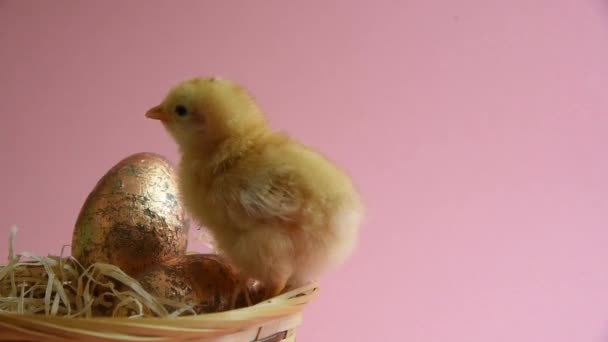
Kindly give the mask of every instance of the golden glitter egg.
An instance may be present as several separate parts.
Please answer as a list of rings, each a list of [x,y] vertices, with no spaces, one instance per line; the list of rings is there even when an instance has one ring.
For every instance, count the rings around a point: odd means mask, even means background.
[[[156,297],[168,299],[179,303],[192,304],[196,314],[225,311],[231,309],[234,300],[234,308],[247,306],[244,289],[247,288],[252,304],[261,301],[263,294],[257,282],[251,280],[247,282],[245,287],[239,287],[240,282],[235,270],[224,258],[211,254],[190,254],[177,257],[156,265],[151,266],[135,277],[145,290]]]
[[[86,267],[96,262],[109,263],[119,267],[131,276],[142,271],[145,267],[186,253],[188,232],[188,223],[185,210],[180,202],[174,169],[168,160],[160,155],[152,153],[136,153],[122,160],[108,171],[99,181],[87,198],[81,210],[73,231],[72,246],[72,256]]]

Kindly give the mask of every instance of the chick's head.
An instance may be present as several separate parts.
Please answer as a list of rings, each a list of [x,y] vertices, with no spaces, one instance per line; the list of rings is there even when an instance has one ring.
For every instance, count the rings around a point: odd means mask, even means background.
[[[146,112],[146,117],[153,119],[160,120],[167,130],[182,148],[189,148],[203,144],[217,142],[235,135],[243,135],[263,128],[267,125],[263,114],[248,91],[235,82],[217,77],[210,77],[206,78],[194,78],[183,81],[171,88],[163,101]]]

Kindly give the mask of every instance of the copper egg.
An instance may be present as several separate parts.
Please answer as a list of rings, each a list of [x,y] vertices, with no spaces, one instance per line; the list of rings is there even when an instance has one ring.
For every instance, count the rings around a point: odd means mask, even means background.
[[[161,155],[150,153],[138,153],[125,158],[109,170],[99,181],[87,198],[81,210],[74,229],[71,248],[72,256],[86,267],[96,262],[109,263],[119,267],[125,272],[132,276],[141,272],[145,267],[186,253],[188,233],[188,223],[185,210],[180,202],[175,172],[169,161]]]
[[[244,287],[239,287],[240,282],[236,272],[225,259],[213,254],[191,254],[174,258],[157,265],[152,265],[142,273],[135,277],[146,291],[154,296],[182,303],[194,305],[193,309],[198,314],[224,311],[249,305],[245,299]],[[260,302],[262,293],[256,281],[249,281],[245,284],[248,289],[251,303]]]

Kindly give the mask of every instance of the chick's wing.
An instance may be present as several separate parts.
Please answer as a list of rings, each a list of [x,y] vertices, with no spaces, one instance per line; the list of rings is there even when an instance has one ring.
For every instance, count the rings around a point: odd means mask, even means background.
[[[303,192],[298,183],[296,175],[288,170],[264,169],[255,172],[241,182],[238,191],[238,204],[248,216],[258,221],[265,222],[290,221],[295,221],[303,205]]]

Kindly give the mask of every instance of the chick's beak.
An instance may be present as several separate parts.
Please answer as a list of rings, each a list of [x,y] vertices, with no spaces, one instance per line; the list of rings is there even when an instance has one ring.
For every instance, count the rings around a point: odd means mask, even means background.
[[[148,110],[145,115],[148,118],[162,121],[166,121],[168,119],[167,115],[164,110],[162,104],[153,107]]]

